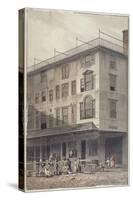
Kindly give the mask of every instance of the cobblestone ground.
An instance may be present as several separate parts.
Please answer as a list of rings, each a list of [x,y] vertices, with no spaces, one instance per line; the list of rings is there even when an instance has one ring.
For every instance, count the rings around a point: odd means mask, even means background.
[[[127,185],[128,183],[128,174],[127,170],[119,169],[112,169],[114,170],[109,169],[111,170],[106,170],[103,172],[97,172],[94,174],[78,174],[64,175],[49,177],[50,178],[42,177],[27,177],[27,189],[31,190],[48,189],[64,188],[83,187],[100,186],[115,185],[119,186],[123,185]]]

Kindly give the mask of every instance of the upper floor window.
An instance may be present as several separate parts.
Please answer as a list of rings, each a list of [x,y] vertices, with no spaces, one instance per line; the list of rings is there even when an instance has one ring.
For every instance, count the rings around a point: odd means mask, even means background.
[[[110,81],[110,90],[112,91],[116,91],[116,75],[111,74],[109,75]]]
[[[81,67],[91,66],[91,65],[95,64],[95,55],[93,54],[88,54],[88,55],[81,59]]]
[[[84,82],[85,84],[84,79],[83,77],[81,80],[80,78],[80,91],[83,92],[85,91],[85,86]]]
[[[35,93],[35,104],[38,104],[39,102],[39,93],[37,93],[39,92]]]
[[[53,99],[53,90],[49,90],[49,101],[51,101],[52,103]]]
[[[38,128],[40,127],[40,114],[38,110],[36,110],[35,115],[35,127]]]
[[[68,79],[69,77],[69,66],[70,65],[66,64],[62,66],[62,79]]]
[[[110,105],[110,118],[116,118],[117,116],[117,101],[112,99],[109,101]]]
[[[57,108],[56,111],[56,124],[57,126],[60,125],[60,108]]]
[[[46,117],[45,113],[42,112],[41,115],[41,129],[46,129],[47,128]]]
[[[58,84],[56,87],[56,99],[59,99],[60,97],[60,88]]]
[[[45,71],[43,71],[40,73],[41,81],[42,82],[46,82],[47,80],[47,76]]]
[[[62,97],[67,97],[68,95],[68,91],[69,87],[68,83],[64,83],[63,85],[62,83]]]
[[[116,57],[114,56],[110,56],[110,69],[112,69],[116,70]]]
[[[74,95],[76,94],[76,80],[75,80],[71,82],[71,94]]]
[[[93,89],[93,72],[86,72],[84,75],[85,87],[85,91],[87,91]]]
[[[54,124],[53,125],[54,121],[53,114],[50,114],[49,117],[49,128],[52,128]]]
[[[95,99],[91,98],[93,97],[89,95],[90,96],[86,96],[83,101],[83,102],[80,103],[80,119],[84,119],[93,118],[95,117]]]
[[[41,93],[41,96],[42,102],[46,101],[46,91],[44,89]]]
[[[68,107],[63,107],[62,110],[62,124],[68,124]]]
[[[28,114],[27,121],[28,119],[27,128],[29,129],[33,129],[34,127],[34,116],[35,112],[34,111],[33,106],[29,105],[28,108]]]
[[[76,104],[72,104],[71,109],[71,119],[72,123],[76,123],[76,115],[77,111],[76,113],[77,109],[77,108]]]

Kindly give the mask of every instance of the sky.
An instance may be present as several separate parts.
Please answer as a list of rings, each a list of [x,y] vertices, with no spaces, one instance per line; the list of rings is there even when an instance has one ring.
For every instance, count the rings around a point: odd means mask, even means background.
[[[76,47],[76,37],[81,40],[85,42],[89,41],[98,37],[99,29],[104,32],[109,34],[122,40],[122,31],[128,28],[128,17],[123,15],[119,15],[99,14],[85,12],[75,11],[54,10],[42,9],[28,9],[27,26],[27,32],[28,50],[27,48],[28,54],[28,58],[27,63],[28,67],[39,62],[54,56],[54,47],[57,51],[62,52],[66,51],[72,48]],[[108,38],[103,35],[100,35],[104,38],[111,40]],[[78,42],[78,45],[81,45],[83,43]],[[112,42],[117,42],[112,39],[111,38]]]

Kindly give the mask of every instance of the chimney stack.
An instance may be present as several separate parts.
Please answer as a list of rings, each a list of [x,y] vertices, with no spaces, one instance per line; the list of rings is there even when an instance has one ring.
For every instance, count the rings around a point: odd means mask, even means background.
[[[126,54],[128,54],[128,30],[123,30],[123,52]]]

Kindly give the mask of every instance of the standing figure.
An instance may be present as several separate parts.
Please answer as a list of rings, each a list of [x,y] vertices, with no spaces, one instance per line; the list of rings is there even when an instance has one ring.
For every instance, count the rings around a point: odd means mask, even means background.
[[[110,159],[110,162],[111,168],[115,168],[116,164],[116,159],[115,154],[113,154]]]

